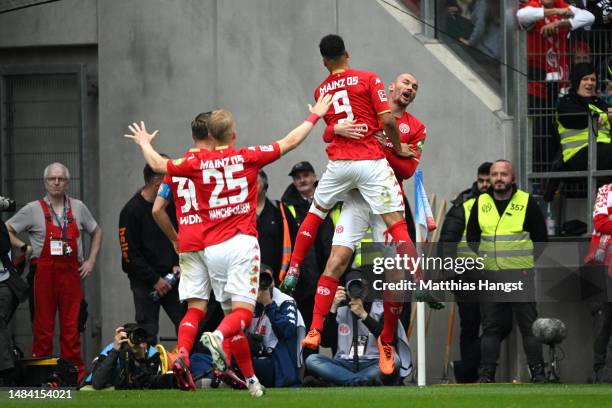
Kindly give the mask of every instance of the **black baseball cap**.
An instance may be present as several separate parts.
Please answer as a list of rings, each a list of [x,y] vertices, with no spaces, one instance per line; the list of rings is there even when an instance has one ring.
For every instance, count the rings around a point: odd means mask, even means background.
[[[312,165],[307,161],[301,161],[303,162],[299,162],[293,166],[289,174],[287,175],[292,176],[296,173],[303,171],[309,171],[314,173],[315,171]]]

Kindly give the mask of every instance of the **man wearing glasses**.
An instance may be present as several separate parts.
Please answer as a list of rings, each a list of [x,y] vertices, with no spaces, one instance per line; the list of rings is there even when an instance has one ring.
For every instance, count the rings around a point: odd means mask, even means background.
[[[32,357],[50,356],[53,352],[53,341],[55,317],[59,308],[61,357],[77,365],[79,382],[83,377],[85,372],[80,350],[80,337],[78,327],[81,300],[83,296],[81,283],[93,270],[101,246],[102,231],[88,209],[80,200],[70,197],[66,194],[70,180],[69,170],[62,163],[52,163],[44,169],[44,182],[47,193],[42,199],[28,203],[6,222],[12,245],[21,249],[30,260],[31,270],[35,267],[34,284],[34,312]],[[82,245],[82,230],[92,235],[89,257],[85,260]],[[30,243],[26,244],[15,235],[26,231]]]

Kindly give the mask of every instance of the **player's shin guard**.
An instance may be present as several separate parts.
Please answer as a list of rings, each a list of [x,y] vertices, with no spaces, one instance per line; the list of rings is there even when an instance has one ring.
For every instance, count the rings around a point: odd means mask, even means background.
[[[315,295],[315,299],[311,329],[317,329],[320,333],[323,328],[324,319],[330,309],[334,299],[339,280],[330,276],[322,275],[319,279]]]
[[[402,302],[384,301],[383,304],[384,313],[383,322],[383,329],[380,335],[381,340],[385,343],[392,343],[394,338],[394,334],[396,330],[398,321],[402,311]]]
[[[222,343],[222,347],[225,354],[228,366],[232,367],[231,366],[232,357],[233,357],[231,345],[231,338],[224,338],[223,342]]]
[[[326,214],[318,210],[313,206],[303,221],[298,231],[291,259],[290,266],[292,267],[299,268],[303,260],[315,241],[319,228],[324,219]]]
[[[178,336],[177,347],[179,351],[185,350],[189,353],[191,353],[200,322],[205,318],[205,314],[202,310],[195,308],[189,308],[181,321],[178,331]],[[188,365],[189,360],[185,361]]]
[[[236,308],[230,313],[224,317],[224,318],[217,328],[217,330],[223,337],[223,339],[232,337],[249,327],[251,323],[253,316],[253,312],[247,309],[243,308]]]
[[[243,330],[230,339],[230,348],[234,358],[241,372],[245,378],[249,378],[254,376],[254,372],[250,350],[249,344],[246,336]]]

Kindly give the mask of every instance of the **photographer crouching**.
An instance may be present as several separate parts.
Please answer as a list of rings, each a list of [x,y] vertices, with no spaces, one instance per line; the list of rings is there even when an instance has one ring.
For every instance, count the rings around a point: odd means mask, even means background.
[[[0,386],[8,386],[12,385],[13,381],[12,375],[15,364],[15,357],[13,341],[9,328],[9,324],[20,301],[24,301],[27,296],[28,287],[26,283],[14,268],[10,258],[11,245],[8,231],[6,225],[0,221],[0,259],[2,263],[0,266]],[[0,196],[0,211],[5,212],[14,212],[16,209],[15,201]]]
[[[253,320],[247,333],[253,361],[253,367],[256,375],[265,387],[288,387],[300,385],[299,369],[301,365],[301,341],[305,334],[305,327],[304,322],[293,298],[283,293],[275,287],[272,268],[262,263],[260,270],[258,297]]]
[[[92,385],[94,389],[98,390],[110,387],[117,389],[164,389],[177,388],[176,381],[172,372],[163,374],[161,359],[158,350],[147,343],[149,335],[143,327],[133,323],[128,323],[116,329],[114,341],[105,347],[94,361],[91,374],[85,379],[85,384]]]
[[[306,360],[306,366],[310,373],[314,373],[318,378],[306,377],[303,386],[371,386],[389,384],[396,384],[403,378],[410,374],[412,367],[410,350],[403,326],[399,321],[394,340],[396,344],[395,364],[396,370],[390,376],[385,376],[381,373],[378,365],[379,357],[377,340],[383,327],[383,308],[382,299],[371,302],[364,302],[367,296],[367,284],[359,270],[352,270],[347,274],[345,286],[338,286],[330,311],[325,319],[321,345],[336,351],[333,358],[320,354],[310,355]]]

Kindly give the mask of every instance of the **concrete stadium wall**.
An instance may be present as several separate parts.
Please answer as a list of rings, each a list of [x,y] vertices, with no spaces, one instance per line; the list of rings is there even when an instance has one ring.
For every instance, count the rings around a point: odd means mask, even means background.
[[[304,119],[315,86],[327,76],[316,45],[324,34],[336,32],[344,36],[353,67],[377,71],[388,84],[398,72],[413,72],[420,82],[419,95],[410,110],[428,126],[428,139],[423,152],[422,166],[428,191],[447,201],[472,183],[476,167],[482,162],[502,157],[512,158],[511,128],[498,111],[500,102],[484,96],[491,93],[463,75],[466,69],[456,64],[440,47],[411,34],[400,17],[371,0],[313,0],[306,2],[275,0],[241,1],[195,0],[170,1],[158,0],[67,0],[0,16],[0,47],[48,47],[61,54],[62,47],[71,44],[97,44],[99,89],[99,219],[106,236],[99,261],[102,328],[102,341],[112,338],[113,329],[133,316],[133,303],[126,277],[121,271],[119,247],[116,230],[120,208],[142,184],[141,172],[144,162],[137,146],[122,138],[130,122],[143,119],[151,129],[160,129],[156,149],[177,157],[191,144],[189,122],[197,112],[223,107],[235,113],[240,145],[266,143],[280,138]],[[310,160],[320,175],[327,161],[320,136],[323,129],[321,125],[299,149],[266,169],[270,179],[269,197],[278,199],[291,180],[287,175],[292,164],[301,160]],[[441,367],[446,331],[446,312],[435,312],[428,342],[430,380],[435,382]],[[173,331],[165,317],[159,334],[168,335]]]

